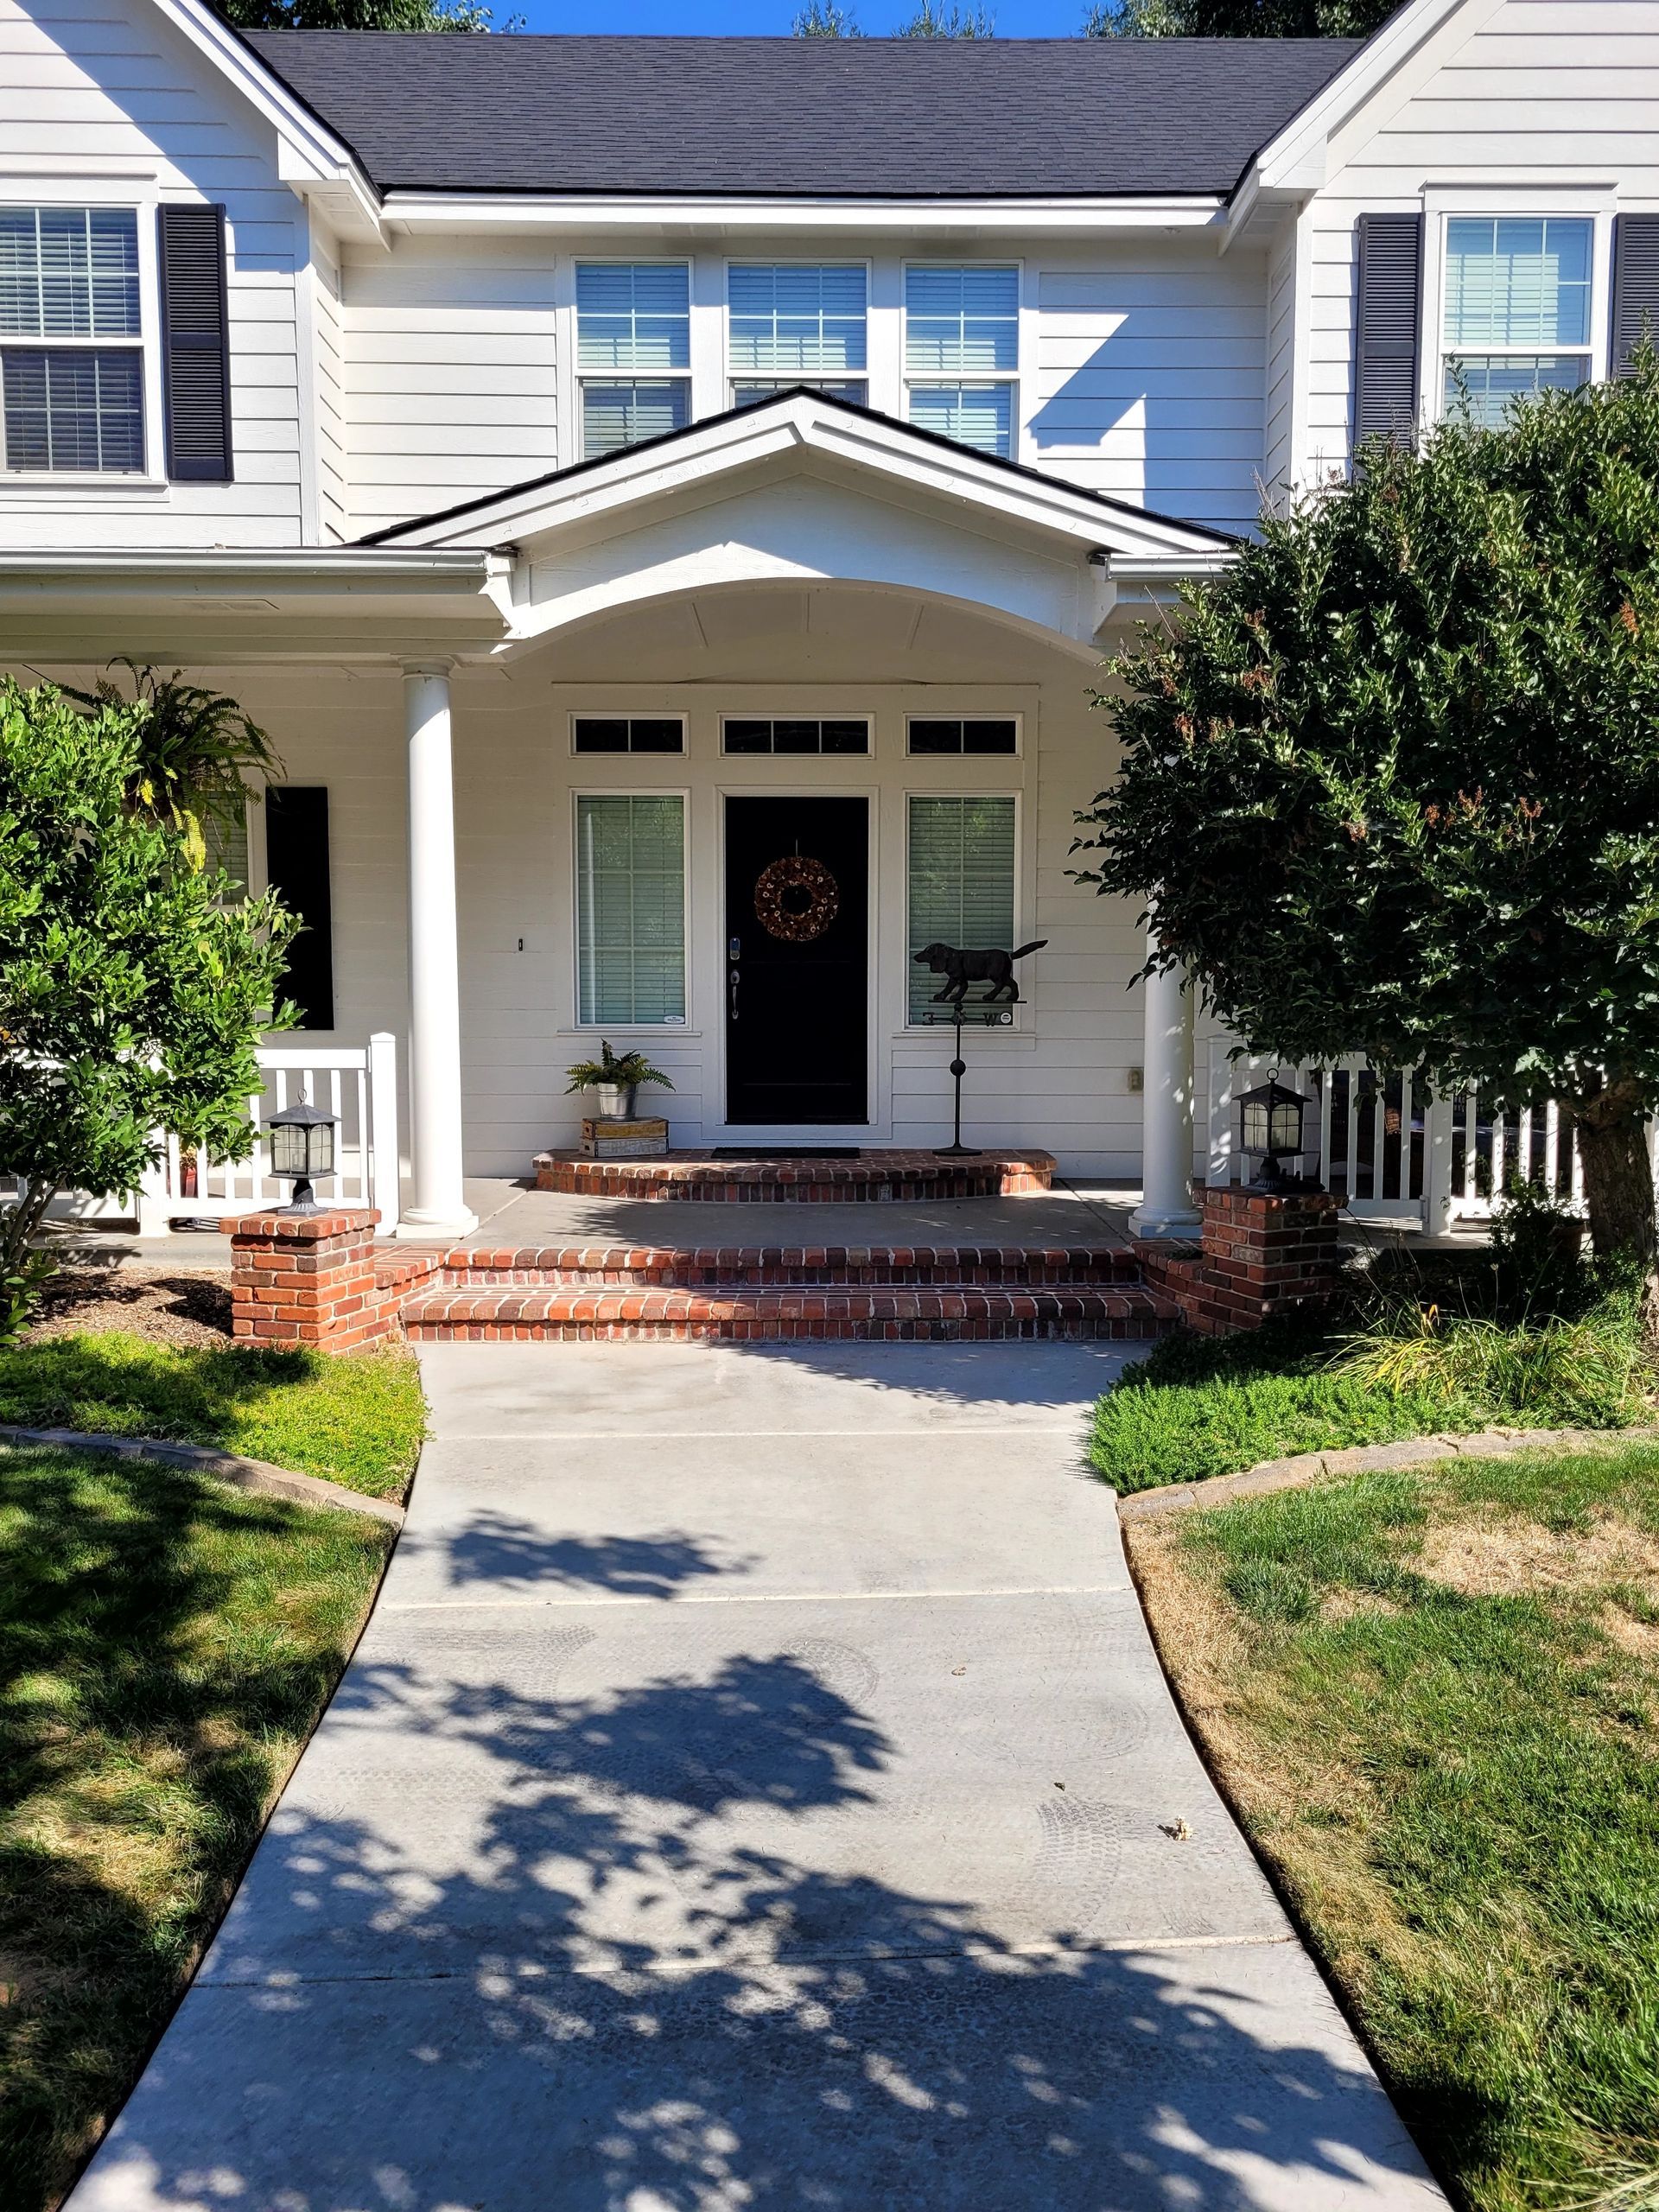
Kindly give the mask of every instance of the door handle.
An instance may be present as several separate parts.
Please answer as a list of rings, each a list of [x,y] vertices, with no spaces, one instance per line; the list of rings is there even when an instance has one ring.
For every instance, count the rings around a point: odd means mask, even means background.
[[[740,970],[735,965],[729,969],[729,990],[728,1010],[730,1020],[734,1023],[739,1020],[738,1001],[740,981]]]

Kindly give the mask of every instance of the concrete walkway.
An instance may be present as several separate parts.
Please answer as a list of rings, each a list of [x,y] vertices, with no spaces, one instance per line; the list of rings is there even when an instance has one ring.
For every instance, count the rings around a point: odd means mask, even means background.
[[[435,1427],[379,1609],[204,1967],[136,2094],[72,2201],[74,2212],[1425,2212],[1442,2200],[1204,1775],[1170,1703],[1123,1567],[1111,1496],[1078,1473],[1083,1413],[1124,1356],[1110,1345],[729,1347],[436,1345],[423,1354]]]

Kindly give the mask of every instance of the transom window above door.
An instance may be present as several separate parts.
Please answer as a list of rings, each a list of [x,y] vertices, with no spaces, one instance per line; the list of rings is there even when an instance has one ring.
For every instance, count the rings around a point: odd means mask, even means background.
[[[906,270],[905,361],[907,415],[911,423],[983,452],[1012,458],[1019,359],[1019,270],[1014,265],[911,264]]]
[[[684,723],[679,716],[602,716],[578,715],[573,718],[573,750],[579,754],[679,754],[684,751]]]
[[[814,755],[868,755],[870,749],[868,721],[863,719],[727,718],[722,722],[722,751],[728,755],[810,756]]]
[[[1594,226],[1588,219],[1560,217],[1452,217],[1446,219],[1441,343],[1440,401],[1447,412],[1465,409],[1483,423],[1500,425],[1512,402],[1547,388],[1573,389],[1588,381],[1592,372],[1592,311]]]
[[[583,458],[596,458],[685,426],[690,418],[690,270],[685,263],[584,263],[576,269],[577,361]]]
[[[4,465],[7,470],[139,474],[144,469],[143,356],[137,215],[132,208],[0,207],[0,383],[3,387]]]
[[[912,756],[1013,756],[1018,752],[1018,725],[1014,718],[957,718],[912,717],[907,721],[907,750]]]
[[[732,264],[728,270],[728,353],[732,404],[741,407],[758,403],[777,391],[804,382],[861,405],[866,402],[868,278],[864,264]]]

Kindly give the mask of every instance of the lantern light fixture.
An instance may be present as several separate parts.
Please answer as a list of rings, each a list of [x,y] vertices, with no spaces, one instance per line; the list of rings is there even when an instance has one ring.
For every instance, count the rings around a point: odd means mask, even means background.
[[[335,1151],[335,1118],[302,1097],[297,1103],[271,1115],[266,1124],[270,1142],[271,1173],[277,1177],[292,1179],[294,1185],[289,1205],[282,1211],[288,1214],[306,1215],[327,1211],[315,1199],[313,1179],[334,1175]]]
[[[1304,1119],[1306,1108],[1314,1102],[1274,1080],[1242,1094],[1236,1102],[1239,1116],[1239,1146],[1242,1155],[1258,1163],[1249,1187],[1261,1191],[1281,1192],[1300,1187],[1299,1178],[1287,1173],[1281,1161],[1299,1157],[1305,1152]]]

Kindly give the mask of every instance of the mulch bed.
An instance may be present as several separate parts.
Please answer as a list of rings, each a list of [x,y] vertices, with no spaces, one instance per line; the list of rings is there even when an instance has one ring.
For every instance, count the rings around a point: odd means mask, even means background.
[[[67,1263],[42,1288],[35,1319],[21,1340],[29,1344],[77,1333],[124,1332],[177,1346],[213,1348],[231,1341],[232,1302],[229,1284],[224,1276],[144,1268],[135,1265]]]

